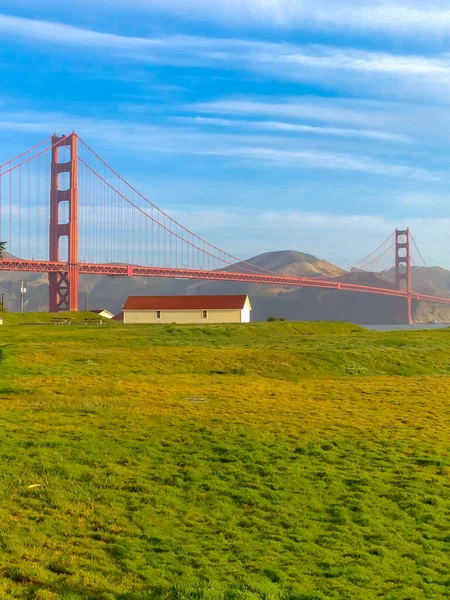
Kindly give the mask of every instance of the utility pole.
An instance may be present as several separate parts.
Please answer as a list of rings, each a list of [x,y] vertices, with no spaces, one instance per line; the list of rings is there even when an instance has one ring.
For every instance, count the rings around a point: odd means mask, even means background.
[[[4,310],[4,296],[8,294],[4,292],[1,295],[1,311],[3,314]]]
[[[20,313],[23,313],[24,311],[24,296],[26,292],[26,288],[24,286],[24,280],[22,279],[20,283]]]

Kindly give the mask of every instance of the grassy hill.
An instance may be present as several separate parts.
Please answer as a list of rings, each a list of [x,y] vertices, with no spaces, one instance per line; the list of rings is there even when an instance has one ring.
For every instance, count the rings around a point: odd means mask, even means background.
[[[1,477],[0,494],[0,598],[161,600],[289,600],[447,598],[449,589],[448,518],[450,510],[450,344],[449,331],[373,333],[352,325],[320,323],[274,323],[211,327],[94,325],[44,326],[18,325],[42,316],[7,316],[0,333]]]
[[[73,325],[94,325],[101,321],[103,325],[113,326],[117,324],[115,321],[104,318],[90,312],[64,312],[56,313],[41,312],[29,313],[10,313],[6,312],[1,315],[4,323],[3,327],[8,331],[10,326],[33,326],[58,324],[58,321],[66,321]]]

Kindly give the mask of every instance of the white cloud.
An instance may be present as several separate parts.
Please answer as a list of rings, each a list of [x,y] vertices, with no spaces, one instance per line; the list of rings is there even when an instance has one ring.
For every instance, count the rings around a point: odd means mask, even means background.
[[[27,112],[23,113],[3,113],[3,120],[0,124],[0,130],[28,132],[35,131],[44,134],[56,130],[60,132],[75,130],[83,137],[99,142],[110,147],[114,145],[119,149],[123,148],[123,139],[131,140],[135,150],[145,154],[162,153],[196,156],[208,156],[225,157],[238,162],[269,163],[273,165],[306,169],[315,169],[371,173],[384,176],[423,180],[433,182],[441,181],[442,176],[421,167],[407,166],[362,155],[314,148],[310,141],[304,142],[300,139],[274,135],[270,136],[220,133],[199,131],[193,128],[154,126],[138,122],[123,122],[110,120],[100,121],[69,115]]]
[[[410,192],[401,195],[398,199],[399,202],[410,209],[422,210],[437,209],[441,212],[448,213],[448,209],[450,198],[450,194],[441,193],[441,194],[430,192]]]
[[[386,176],[403,177],[435,182],[441,181],[442,177],[425,169],[381,162],[364,156],[358,157],[336,152],[332,153],[305,150],[291,151],[260,147],[236,148],[217,153],[230,156],[236,156],[258,160],[267,161],[282,165],[293,166],[297,168],[318,168],[332,170],[337,170],[363,172]]]
[[[176,121],[183,123],[201,126],[214,126],[230,128],[245,128],[253,130],[260,130],[289,133],[301,133],[314,135],[344,137],[345,138],[363,138],[381,141],[400,142],[412,142],[411,138],[405,135],[381,131],[362,129],[330,127],[323,127],[276,121],[260,121],[234,120],[217,118],[201,117],[176,117]]]
[[[439,264],[450,269],[450,260],[445,260],[445,256],[450,256],[450,241],[448,237],[450,218],[410,218],[405,220],[368,214],[301,211],[229,209],[191,205],[171,207],[171,215],[189,227],[195,229],[201,234],[220,240],[220,244],[242,258],[249,258],[253,255],[268,251],[287,250],[295,250],[313,254],[343,267],[349,267],[372,252],[387,236],[397,228],[410,227],[416,241],[428,265]],[[392,257],[386,256],[386,269],[394,258],[393,252]],[[207,220],[198,219],[199,214],[207,215]],[[418,265],[421,260],[416,256]]]
[[[228,27],[236,27],[248,29],[263,28],[292,30],[299,29],[335,31],[342,30],[357,32],[370,31],[402,34],[409,37],[418,33],[428,36],[447,34],[450,30],[450,10],[445,0],[435,0],[432,5],[425,5],[421,0],[213,0],[97,0],[93,2],[104,9],[118,8],[129,9],[130,4],[137,9],[169,15],[187,20],[219,23]]]
[[[323,122],[343,123],[354,126],[365,127],[369,121],[373,125],[380,127],[386,123],[386,107],[377,108],[379,103],[373,103],[357,101],[336,99],[326,99],[315,97],[289,98],[274,100],[241,97],[243,98],[233,98],[193,104],[185,107],[187,111],[192,112],[259,117],[302,119]]]
[[[0,14],[0,32],[11,35],[15,40],[38,41],[49,46],[96,51],[135,61],[164,64],[242,70],[291,81],[319,81],[330,86],[359,86],[363,89],[368,87],[367,75],[374,79],[371,83],[388,80],[395,89],[405,84],[423,95],[429,86],[434,94],[438,87],[444,95],[450,85],[450,57],[445,54],[426,57],[411,55],[402,55],[374,52],[320,45],[305,45],[231,39],[184,36],[166,36],[149,38],[125,36],[82,29],[62,24],[8,16]],[[387,88],[384,93],[395,93]]]
[[[445,158],[450,140],[450,127],[447,107],[429,104],[412,104],[409,99],[405,102],[394,102],[367,100],[356,98],[345,99],[341,98],[301,97],[270,97],[244,96],[194,103],[183,107],[185,113],[220,119],[248,120],[288,121],[293,124],[321,126],[325,128],[364,131],[374,132],[381,135],[386,134],[414,140],[414,144],[408,145],[409,158],[418,156],[421,162],[427,161],[435,164]],[[385,144],[386,151],[394,146]]]

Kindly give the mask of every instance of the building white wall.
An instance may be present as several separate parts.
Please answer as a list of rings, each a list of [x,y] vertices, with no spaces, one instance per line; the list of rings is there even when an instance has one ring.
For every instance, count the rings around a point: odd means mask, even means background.
[[[244,307],[241,312],[241,322],[244,323],[249,323],[251,320],[251,310],[249,301],[247,299],[247,301]]]
[[[183,324],[212,324],[250,322],[250,309],[246,307],[242,310],[208,310],[208,316],[206,319],[202,318],[203,310],[161,310],[161,319],[156,318],[156,310],[123,310],[123,322],[126,324],[168,324],[172,323]]]

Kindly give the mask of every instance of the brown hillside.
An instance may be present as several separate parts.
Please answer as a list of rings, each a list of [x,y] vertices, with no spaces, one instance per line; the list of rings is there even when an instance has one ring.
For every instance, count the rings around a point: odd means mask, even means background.
[[[433,266],[435,267],[412,267],[412,283],[413,289],[419,293],[434,295],[446,295],[450,293],[450,271],[447,270],[441,267]],[[383,275],[388,278],[395,279],[395,272],[393,268],[391,270],[384,272]]]
[[[344,273],[342,269],[324,260],[319,259],[312,255],[294,251],[279,251],[261,254],[246,261],[226,268],[227,271],[242,272],[248,271],[249,264],[270,271],[287,276],[308,277],[318,277],[322,276],[331,277],[336,277]]]

